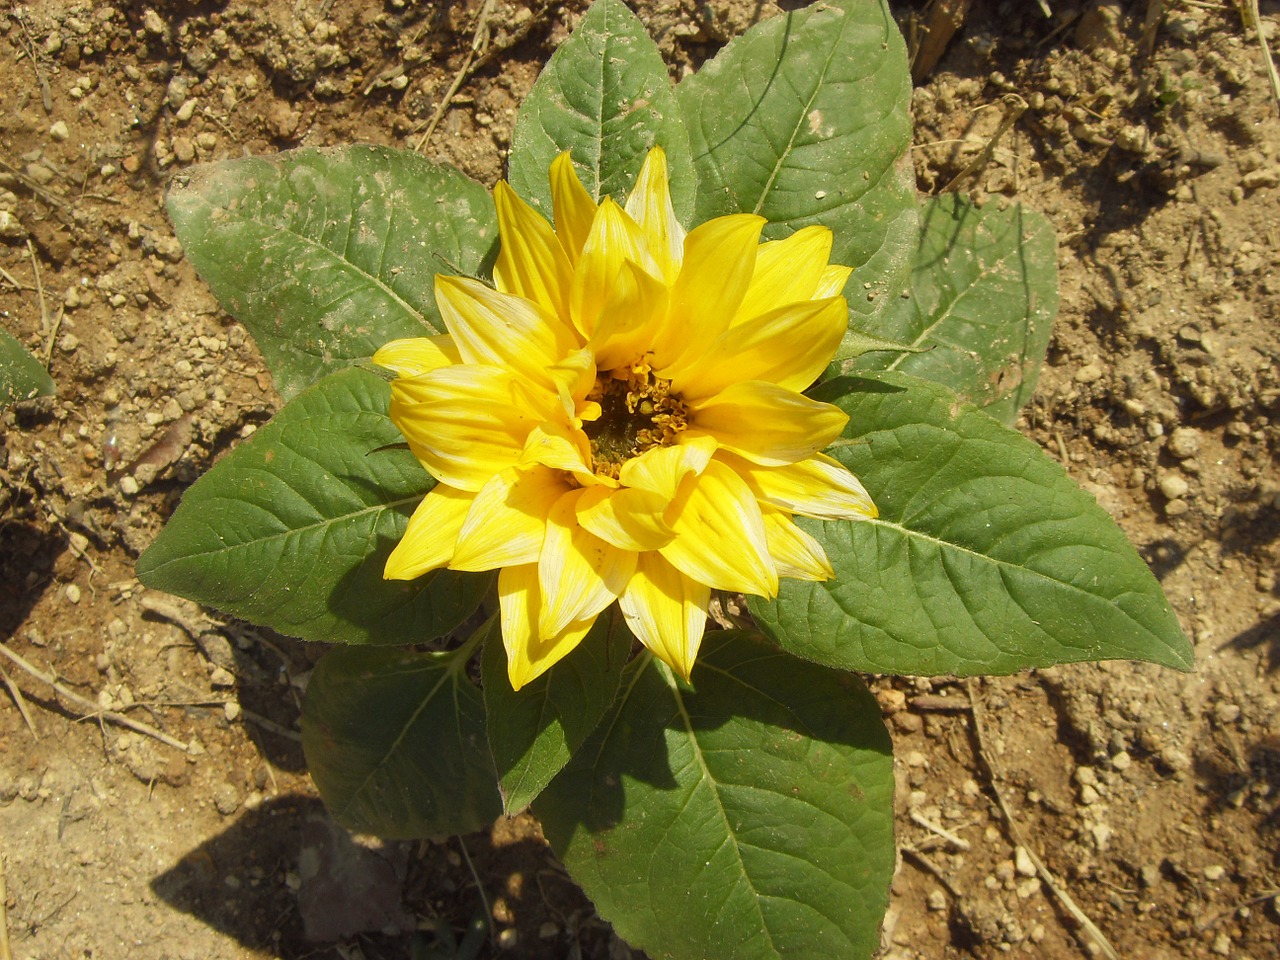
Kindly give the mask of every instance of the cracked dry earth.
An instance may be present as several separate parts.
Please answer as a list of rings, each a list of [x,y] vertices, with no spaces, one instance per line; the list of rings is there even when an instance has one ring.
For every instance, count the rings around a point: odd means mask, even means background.
[[[161,207],[166,180],[197,161],[356,141],[414,147],[467,59],[484,2],[211,0],[194,4],[33,0],[0,12],[0,322],[49,362],[59,395],[4,411],[0,458],[0,630],[7,648],[62,685],[64,695],[7,659],[1,664],[12,687],[0,703],[0,846],[9,947],[14,958],[390,958],[478,935],[485,956],[625,958],[634,955],[590,909],[524,817],[442,843],[384,844],[345,835],[328,821],[304,770],[296,733],[300,692],[319,650],[139,588],[132,567],[194,477],[269,418],[278,401],[253,344],[194,277]],[[901,849],[882,949],[885,958],[1105,956],[1072,911],[1088,917],[1123,958],[1274,958],[1280,933],[1280,597],[1275,576],[1280,528],[1280,269],[1280,129],[1257,44],[1230,3],[1052,0],[1049,19],[1035,2],[973,2],[966,23],[914,92],[920,190],[933,193],[968,165],[1000,125],[1002,96],[1016,92],[1029,106],[963,188],[984,203],[1024,202],[1048,214],[1057,229],[1063,301],[1046,369],[1021,425],[1115,516],[1155,569],[1198,652],[1190,675],[1127,663],[1067,667],[972,683],[875,678],[898,754]],[[542,64],[585,10],[584,1],[496,0],[486,48],[421,150],[488,184],[502,175],[515,109]],[[634,4],[679,77],[776,6],[765,0],[639,0]],[[164,731],[171,744],[105,720],[107,710]],[[908,32],[929,14],[924,1],[894,6]],[[1262,34],[1276,41],[1280,4],[1262,2]]]

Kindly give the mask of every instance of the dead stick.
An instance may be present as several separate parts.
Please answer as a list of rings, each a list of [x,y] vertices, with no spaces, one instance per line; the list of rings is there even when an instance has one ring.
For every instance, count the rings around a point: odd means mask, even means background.
[[[86,712],[84,716],[96,716],[116,724],[153,738],[183,752],[188,752],[189,748],[187,744],[170,736],[155,728],[113,711],[103,710],[94,702],[75,693],[58,682],[53,676],[43,673],[11,650],[4,644],[0,643],[0,652],[15,664],[33,677],[52,687],[54,691]]]
[[[0,856],[0,960],[12,960],[7,923],[7,886],[5,874],[5,863],[4,858]]]
[[[0,666],[0,676],[8,689],[19,711],[27,725],[34,739],[39,740],[39,735],[27,707],[25,699],[19,689],[4,669]]]
[[[990,754],[985,745],[985,716],[971,679],[966,684],[974,721],[974,732],[980,758],[987,768],[993,793],[1006,823],[1011,838],[1015,844],[1024,848],[1043,882],[1059,899],[1072,916],[1090,936],[1107,960],[1119,960],[1119,956],[1101,931],[1059,884],[1032,847],[1027,843],[1004,798],[999,785],[999,778]]]
[[[980,153],[971,161],[942,188],[941,193],[951,192],[957,189],[962,181],[983,169],[991,159],[998,144],[1008,130],[1012,127],[1028,108],[1027,102],[1019,95],[1010,93],[1001,98],[1004,114],[997,129]]]

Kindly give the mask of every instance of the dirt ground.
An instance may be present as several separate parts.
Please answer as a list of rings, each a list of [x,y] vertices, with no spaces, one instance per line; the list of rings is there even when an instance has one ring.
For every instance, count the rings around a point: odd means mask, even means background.
[[[255,348],[194,277],[161,207],[166,179],[196,161],[358,141],[415,147],[468,56],[485,0],[272,0],[187,3],[32,0],[0,14],[0,323],[49,361],[59,395],[4,412],[0,449],[0,640],[64,693],[5,658],[0,718],[0,889],[13,958],[145,958],[634,957],[576,891],[526,818],[437,843],[382,845],[332,828],[305,773],[297,736],[299,694],[320,650],[140,588],[132,568],[190,481],[269,417],[278,404]],[[885,932],[885,958],[1105,956],[1078,920],[1086,915],[1127,960],[1276,957],[1280,951],[1280,591],[1275,580],[1280,531],[1280,128],[1258,45],[1230,2],[1050,0],[1051,19],[1025,0],[980,0],[914,96],[920,190],[935,192],[979,154],[1017,93],[1028,107],[964,188],[988,203],[1014,197],[1048,214],[1058,231],[1063,300],[1048,364],[1022,426],[1115,516],[1155,569],[1198,652],[1192,675],[1125,663],[1059,668],[981,682],[874,679],[898,751],[900,863]],[[517,104],[587,3],[496,0],[488,42],[422,151],[488,184],[501,176]],[[679,77],[775,6],[766,0],[639,0],[635,5]],[[164,731],[172,743],[103,720],[107,710]],[[1263,2],[1263,33],[1280,47],[1280,4]],[[923,2],[897,6],[906,27]]]

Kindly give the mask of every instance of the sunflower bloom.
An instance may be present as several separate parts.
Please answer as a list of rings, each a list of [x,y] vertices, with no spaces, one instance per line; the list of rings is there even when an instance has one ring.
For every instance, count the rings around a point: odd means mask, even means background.
[[[615,600],[638,641],[687,680],[701,643],[711,589],[776,596],[780,576],[820,581],[833,575],[821,545],[792,518],[863,519],[877,515],[865,488],[841,464],[819,452],[841,434],[848,417],[837,408],[802,395],[832,358],[848,323],[842,289],[852,268],[828,264],[832,235],[824,227],[805,227],[784,240],[760,243],[763,218],[746,214],[715,218],[686,233],[673,213],[663,151],[652,150],[625,205],[591,199],[565,153],[550,167],[554,227],[503,182],[494,190],[501,244],[491,286],[464,276],[436,276],[435,293],[448,335],[391,342],[373,360],[396,373],[389,412],[417,458],[438,482],[419,505],[385,567],[386,578],[408,580],[440,567],[472,572],[498,569],[501,626],[511,683],[518,690],[568,654]]]

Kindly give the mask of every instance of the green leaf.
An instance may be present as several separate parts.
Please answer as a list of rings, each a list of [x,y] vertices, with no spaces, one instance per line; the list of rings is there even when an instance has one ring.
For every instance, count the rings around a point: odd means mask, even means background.
[[[878,945],[877,928],[885,910],[894,861],[891,745],[875,701],[857,678],[790,657],[755,638],[727,632],[708,633],[693,676],[696,691],[677,683],[660,663],[645,656],[630,666],[617,704],[565,770],[533,804],[549,841],[600,912],[624,939],[655,957],[739,960],[869,957]]]
[[[286,399],[327,372],[368,357],[388,340],[443,332],[432,291],[436,272],[475,274],[498,237],[489,192],[451,168],[434,164],[408,151],[362,146],[324,150],[302,149],[267,158],[236,159],[197,167],[174,179],[166,204],[186,254],[225,309],[250,329],[282,394]]]
[[[775,601],[751,600],[756,620],[790,652],[825,664],[859,671],[923,675],[1000,674],[1059,663],[1128,658],[1189,670],[1193,652],[1155,578],[1113,520],[1036,445],[936,384],[890,372],[878,380],[844,378],[816,388],[814,396],[837,405],[851,416],[845,439],[827,450],[861,478],[881,512],[877,521],[800,523],[822,542],[836,575],[823,584],[785,580]]]
[[[595,627],[572,653],[546,673],[517,692],[512,690],[507,672],[507,659],[499,628],[495,625],[486,641],[482,660],[483,682],[488,719],[489,744],[499,773],[499,786],[504,799],[504,811],[512,816],[525,808],[566,765],[615,698],[632,643],[632,635],[615,608],[597,619]]]
[[[16,402],[54,393],[54,383],[42,364],[14,336],[0,329],[0,407]]]
[[[303,745],[309,772],[334,819],[351,829],[393,839],[423,838],[470,832],[491,823],[501,812],[493,767],[486,745],[484,708],[481,693],[465,676],[465,654],[422,653],[382,648],[347,648],[329,652],[316,667],[309,682],[302,715]]]
[[[509,180],[518,193],[550,218],[552,210],[548,177],[550,164],[561,151],[570,150],[585,188],[597,199],[610,195],[621,203],[632,186],[648,151],[655,145],[663,147],[667,157],[673,204],[678,218],[687,223],[693,210],[694,178],[688,140],[664,61],[642,24],[620,0],[596,0],[571,36],[558,47],[522,104],[514,127]]]
[[[885,4],[864,0],[823,3],[762,22],[735,40],[676,89],[688,129],[698,180],[697,220],[743,211],[767,217],[766,238],[783,238],[806,224],[823,224],[835,232],[832,261],[858,268],[846,290],[854,323],[880,334],[877,324],[871,323],[906,284],[917,233],[914,180],[909,154],[911,130],[908,112],[911,88],[905,46]]]
[[[287,404],[276,417],[191,486],[161,535],[139,559],[136,572],[146,586],[180,595],[302,639],[347,643],[401,644],[433,638],[449,632],[475,609],[492,578],[441,570],[409,583],[382,579],[384,561],[404,531],[408,516],[433,482],[407,450],[385,448],[403,440],[387,414],[390,386],[375,374],[353,368],[331,375]]]
[[[1058,301],[1055,240],[1052,227],[1045,217],[1016,203],[1002,209],[993,202],[979,208],[967,200],[949,194],[929,201],[925,206],[917,256],[908,297],[893,299],[878,328],[882,335],[928,349],[923,352],[892,357],[866,357],[853,366],[858,370],[896,370],[942,383],[1009,425],[1032,396],[1046,353]]]

